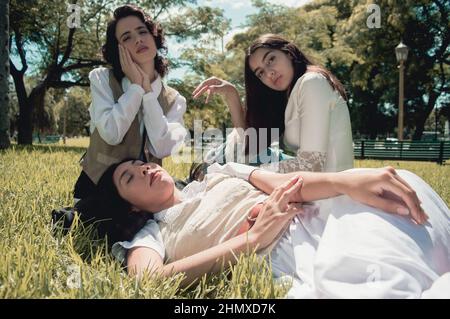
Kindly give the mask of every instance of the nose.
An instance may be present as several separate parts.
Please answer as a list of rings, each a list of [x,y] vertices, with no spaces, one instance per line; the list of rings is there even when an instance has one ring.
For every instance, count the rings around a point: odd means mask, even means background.
[[[143,42],[142,39],[142,35],[141,34],[137,34],[136,37],[136,44],[142,43]]]
[[[272,81],[274,79],[275,75],[275,71],[274,70],[270,70],[270,72],[268,72],[269,77]]]
[[[150,174],[151,170],[151,167],[147,165],[141,165],[143,166],[138,166],[138,168],[140,175],[145,176],[149,174]]]

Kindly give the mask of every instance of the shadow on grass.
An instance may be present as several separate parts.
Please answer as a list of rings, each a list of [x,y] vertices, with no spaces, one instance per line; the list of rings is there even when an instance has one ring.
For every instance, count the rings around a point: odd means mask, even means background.
[[[71,152],[84,153],[87,149],[86,147],[68,146],[52,144],[44,144],[26,145],[22,145],[12,144],[10,148],[5,150],[1,150],[0,153],[13,149],[19,151],[26,151],[30,152],[33,151],[38,151],[43,153],[64,152]]]
[[[84,262],[89,263],[94,259],[100,255],[107,256],[110,251],[111,245],[108,245],[107,238],[104,236],[99,236],[94,223],[88,224],[81,221],[78,215],[76,215],[71,225],[68,227],[64,224],[63,220],[56,221],[52,220],[51,227],[52,235],[56,238],[60,240],[65,237],[69,239],[73,249],[80,257]]]

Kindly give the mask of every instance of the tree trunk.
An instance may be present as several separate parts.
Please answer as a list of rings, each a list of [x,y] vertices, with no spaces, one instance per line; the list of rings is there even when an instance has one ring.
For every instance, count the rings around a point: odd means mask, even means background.
[[[34,131],[39,131],[37,132],[42,133],[43,129],[44,128],[48,127],[49,123],[48,124],[48,119],[45,112],[45,96],[47,89],[46,84],[43,82],[33,88],[29,96],[29,100],[32,107],[32,117],[33,127]]]
[[[418,114],[420,115],[416,118],[415,123],[416,128],[415,129],[412,139],[415,140],[420,140],[422,136],[424,129],[425,123],[431,113],[440,94],[439,94],[432,90],[429,94],[429,99],[427,104],[425,108],[421,109],[424,110]]]
[[[8,95],[9,91],[9,0],[0,0],[0,149],[4,149],[10,147],[9,130],[9,99]]]
[[[19,107],[18,133],[18,144],[32,144],[32,106],[28,98],[25,86],[23,77],[23,73],[18,71],[13,67],[11,69],[11,73],[13,77],[17,95]]]

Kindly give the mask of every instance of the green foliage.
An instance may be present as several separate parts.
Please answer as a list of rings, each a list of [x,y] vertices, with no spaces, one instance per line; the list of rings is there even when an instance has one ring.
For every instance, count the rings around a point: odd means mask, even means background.
[[[245,31],[235,35],[227,45],[227,52],[214,55],[214,51],[202,52],[199,48],[195,48],[190,56],[185,56],[194,72],[204,78],[208,77],[218,58],[223,57],[220,65],[228,80],[236,84],[242,94],[244,52],[257,37],[265,33],[277,33],[292,41],[315,62],[324,66],[333,72],[346,88],[354,133],[368,135],[372,137],[393,133],[397,122],[398,80],[398,72],[394,49],[401,39],[411,48],[405,71],[405,98],[406,112],[405,119],[409,134],[415,132],[415,137],[420,137],[425,121],[434,107],[448,105],[450,87],[448,79],[450,72],[449,63],[450,23],[449,18],[450,6],[448,2],[436,0],[406,1],[378,1],[381,13],[381,28],[369,28],[366,23],[371,12],[367,12],[368,5],[373,1],[315,0],[299,8],[291,8],[279,5],[274,5],[263,0],[254,0],[253,5],[259,9],[257,13],[248,16]]]
[[[24,73],[26,77],[34,75],[38,81],[28,93],[16,88],[19,97],[21,117],[19,135],[19,143],[30,143],[33,124],[42,131],[56,131],[56,120],[61,115],[51,111],[53,105],[58,105],[59,101],[50,102],[45,96],[49,88],[66,88],[74,86],[89,86],[88,74],[93,68],[105,64],[100,53],[101,46],[105,43],[107,23],[110,19],[112,11],[123,3],[117,0],[73,1],[69,2],[80,7],[80,25],[76,28],[69,29],[68,20],[71,13],[67,11],[69,3],[60,1],[48,2],[32,0],[27,2],[12,0],[10,17],[11,25],[10,36],[12,40],[12,54],[21,57],[21,63],[12,64],[16,83],[22,84]],[[165,27],[166,34],[180,40],[192,39],[199,40],[206,32],[213,37],[223,37],[229,28],[229,21],[224,18],[221,10],[204,6],[193,7],[197,2],[193,0],[165,0],[161,1],[147,0],[136,3]],[[26,74],[27,68],[33,66],[34,74]],[[28,110],[34,110],[34,118],[27,117]]]
[[[66,117],[66,136],[72,137],[73,136],[84,136],[88,135],[86,129],[89,128],[89,122],[90,118],[88,108],[89,108],[91,99],[89,91],[82,88],[76,87],[71,89],[67,95],[67,105],[64,99],[60,100],[55,108],[55,112],[57,112],[59,118],[58,121],[58,133],[63,135],[64,123],[64,117]]]

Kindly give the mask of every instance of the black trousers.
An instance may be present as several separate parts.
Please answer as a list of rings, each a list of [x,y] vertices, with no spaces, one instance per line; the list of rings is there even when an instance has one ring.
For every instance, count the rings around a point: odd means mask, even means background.
[[[84,171],[82,171],[74,187],[74,191],[73,191],[75,200],[76,199],[82,199],[94,194],[96,191],[96,186]]]

